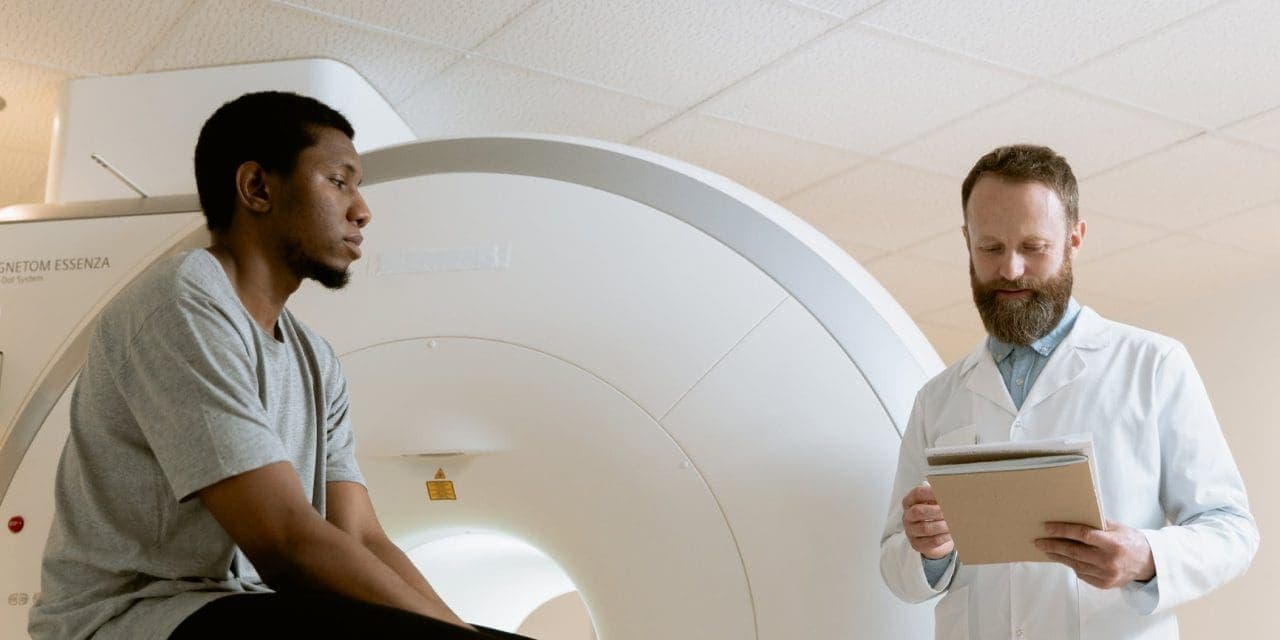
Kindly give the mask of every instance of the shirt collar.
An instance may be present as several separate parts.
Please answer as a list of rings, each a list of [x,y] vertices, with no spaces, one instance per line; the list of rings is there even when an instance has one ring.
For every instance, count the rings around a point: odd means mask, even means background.
[[[1000,363],[1016,350],[1030,350],[1044,357],[1050,355],[1053,351],[1070,332],[1080,312],[1081,307],[1074,298],[1070,298],[1066,309],[1058,324],[1047,334],[1037,340],[1027,347],[1023,347],[1002,341],[992,336],[988,336],[988,348],[996,363]]]

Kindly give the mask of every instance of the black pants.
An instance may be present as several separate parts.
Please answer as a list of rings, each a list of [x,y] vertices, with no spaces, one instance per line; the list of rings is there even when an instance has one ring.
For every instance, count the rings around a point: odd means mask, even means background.
[[[529,640],[522,636],[480,627],[474,632],[437,620],[403,610],[327,594],[309,593],[263,593],[233,595],[220,598],[199,609],[175,629],[169,640],[279,640],[283,638],[411,638],[415,640]]]

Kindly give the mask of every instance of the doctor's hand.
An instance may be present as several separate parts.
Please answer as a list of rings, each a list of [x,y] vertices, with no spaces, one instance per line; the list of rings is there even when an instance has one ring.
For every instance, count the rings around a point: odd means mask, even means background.
[[[1036,547],[1045,552],[1050,559],[1070,567],[1081,580],[1097,588],[1108,589],[1123,586],[1132,581],[1145,581],[1155,577],[1156,572],[1152,552],[1145,536],[1138,530],[1110,521],[1106,521],[1107,530],[1099,530],[1084,525],[1065,523],[1046,523],[1045,528],[1050,537],[1036,540]]]
[[[950,554],[954,548],[954,543],[940,506],[938,505],[932,489],[927,483],[912,489],[903,499],[903,516],[902,520],[904,531],[913,549],[930,559],[940,559]]]

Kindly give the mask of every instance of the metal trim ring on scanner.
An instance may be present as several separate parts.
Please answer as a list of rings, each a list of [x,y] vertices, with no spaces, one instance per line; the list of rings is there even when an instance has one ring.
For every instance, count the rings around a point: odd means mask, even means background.
[[[364,154],[367,185],[439,173],[489,173],[534,176],[590,187],[622,196],[666,213],[706,233],[751,262],[794,296],[836,341],[863,376],[897,430],[902,430],[915,388],[942,366],[905,314],[860,267],[821,236],[772,203],[710,173],[637,150],[592,142],[534,138],[484,138],[420,142]],[[83,329],[29,396],[0,452],[0,499],[4,495],[27,447],[84,360]],[[122,201],[95,205],[24,207],[0,211],[0,222],[128,215],[144,204],[162,213],[153,201]],[[193,199],[174,202],[170,212],[196,211]],[[204,238],[202,230],[188,235],[182,246],[198,245]]]

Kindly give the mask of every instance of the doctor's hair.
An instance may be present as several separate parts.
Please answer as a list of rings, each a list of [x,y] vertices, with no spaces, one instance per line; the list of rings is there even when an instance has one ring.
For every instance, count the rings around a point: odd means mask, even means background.
[[[1078,187],[1076,178],[1065,158],[1048,147],[1028,144],[1016,144],[997,148],[981,157],[973,167],[962,184],[962,213],[967,224],[967,204],[975,184],[982,175],[988,173],[1013,182],[1038,182],[1052,189],[1060,199],[1065,209],[1066,223],[1070,229],[1078,220]]]
[[[315,99],[288,92],[268,91],[246,94],[219,107],[203,125],[195,149],[194,164],[198,195],[210,232],[220,232],[229,229],[237,195],[236,174],[242,163],[254,161],[270,173],[287,175],[294,171],[299,153],[316,143],[315,133],[318,128],[329,127],[342,132],[349,138],[354,138],[354,130],[348,120],[337,111]]]

